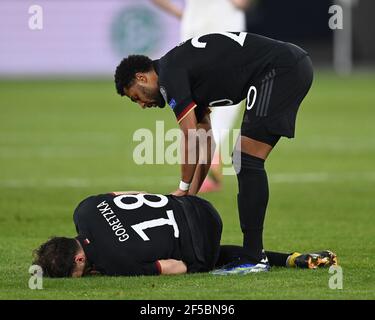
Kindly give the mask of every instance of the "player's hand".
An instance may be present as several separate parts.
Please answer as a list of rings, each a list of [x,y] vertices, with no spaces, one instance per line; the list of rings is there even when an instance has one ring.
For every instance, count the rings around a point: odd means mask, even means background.
[[[180,189],[178,189],[170,194],[173,194],[171,195],[179,196],[183,196],[188,195],[188,191],[184,191]]]

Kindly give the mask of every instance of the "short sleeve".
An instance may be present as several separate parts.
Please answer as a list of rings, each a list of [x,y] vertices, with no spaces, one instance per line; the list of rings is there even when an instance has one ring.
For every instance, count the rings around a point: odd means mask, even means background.
[[[179,122],[192,110],[196,107],[196,103],[194,101],[192,97],[190,84],[189,77],[186,70],[182,68],[172,69],[174,68],[168,68],[164,74],[160,76],[160,85],[161,91],[167,99],[166,103],[167,102],[173,111],[175,115],[178,122]]]

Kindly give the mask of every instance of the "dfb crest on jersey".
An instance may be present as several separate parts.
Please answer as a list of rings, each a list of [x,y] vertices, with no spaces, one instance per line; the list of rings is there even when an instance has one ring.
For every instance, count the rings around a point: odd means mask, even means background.
[[[176,104],[176,100],[172,98],[168,103],[173,110],[175,108],[177,103]]]

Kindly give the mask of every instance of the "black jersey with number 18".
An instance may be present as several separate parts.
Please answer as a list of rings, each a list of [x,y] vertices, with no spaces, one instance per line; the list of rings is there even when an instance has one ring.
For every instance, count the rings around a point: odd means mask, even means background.
[[[188,272],[206,271],[212,267],[215,261],[209,261],[199,247],[204,248],[207,243],[204,239],[197,244],[195,242],[201,238],[203,233],[199,229],[203,222],[199,220],[203,217],[217,214],[205,209],[205,204],[201,205],[203,200],[196,197],[189,197],[179,199],[171,195],[149,194],[121,194],[109,193],[89,197],[79,204],[74,213],[74,218],[79,240],[89,261],[93,265],[95,270],[105,275],[159,275],[161,271],[158,260],[169,259],[183,260],[187,264]],[[194,201],[194,207],[191,212],[187,212],[184,203]],[[198,230],[197,240],[192,238],[192,234]],[[216,241],[212,246],[218,247],[220,242]],[[200,214],[202,207],[204,212]],[[218,258],[213,256],[212,260]],[[220,225],[221,221],[216,224]]]
[[[265,72],[276,66],[285,67],[292,66],[301,56],[308,55],[305,51],[292,44],[245,32],[218,32],[197,37],[184,42],[170,51],[160,59],[154,61],[154,67],[159,77],[160,91],[166,101],[173,110],[178,121],[182,120],[187,113],[194,108],[198,121],[207,113],[208,107],[222,106],[236,104],[240,102],[247,97],[251,83]]]

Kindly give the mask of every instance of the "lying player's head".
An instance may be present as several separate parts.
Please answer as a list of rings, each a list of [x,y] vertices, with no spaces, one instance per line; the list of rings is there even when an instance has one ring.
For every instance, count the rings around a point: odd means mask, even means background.
[[[158,81],[158,77],[154,69],[152,60],[146,56],[140,55],[131,55],[124,59],[123,59],[116,69],[115,76],[115,83],[117,92],[122,96],[126,95],[134,102],[138,103],[142,108],[153,107],[158,107],[162,108],[165,106],[165,102],[160,92]]]
[[[88,273],[88,263],[84,252],[79,242],[75,238],[53,237],[46,242],[42,244],[39,248],[34,251],[34,265],[39,265],[43,270],[43,276],[54,278],[67,277],[80,277]]]

